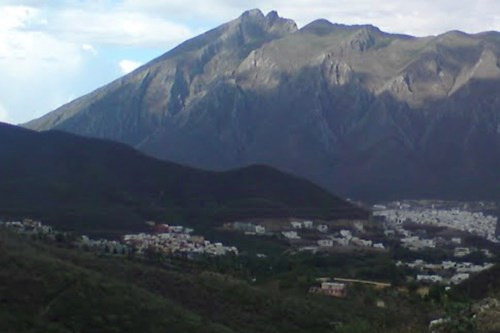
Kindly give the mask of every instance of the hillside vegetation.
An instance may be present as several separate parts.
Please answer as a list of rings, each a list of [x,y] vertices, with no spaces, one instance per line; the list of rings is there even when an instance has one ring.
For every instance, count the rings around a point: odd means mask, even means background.
[[[194,268],[187,271],[173,268],[167,269],[130,259],[97,255],[68,248],[60,244],[50,244],[33,241],[0,229],[0,331],[6,332],[229,332],[251,333],[256,332],[318,332],[402,332],[421,332],[422,326],[409,308],[381,309],[352,300],[339,300],[317,296],[298,295],[250,285],[246,282],[224,275]]]
[[[187,223],[205,226],[218,225],[235,219],[249,217],[283,217],[290,216],[319,218],[366,217],[368,212],[334,196],[325,190],[305,180],[286,174],[265,166],[252,166],[228,172],[208,172],[154,159],[121,144],[103,140],[90,139],[55,131],[40,133],[0,123],[0,173],[2,177],[0,184],[0,217],[31,217],[44,220],[59,228],[88,232],[123,232],[145,228],[144,220],[153,219],[183,224]]]

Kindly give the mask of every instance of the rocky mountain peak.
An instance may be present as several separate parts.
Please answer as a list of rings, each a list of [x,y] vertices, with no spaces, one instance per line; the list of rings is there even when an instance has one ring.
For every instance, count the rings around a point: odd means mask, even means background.
[[[256,8],[255,9],[251,9],[246,11],[242,13],[241,18],[242,19],[253,19],[257,18],[258,19],[262,19],[265,17],[260,9]]]
[[[268,18],[272,20],[275,20],[280,18],[277,11],[273,10],[269,12],[266,16]]]
[[[276,11],[270,11],[266,16],[258,9],[253,9],[245,12],[235,21],[236,25],[252,25],[257,26],[266,31],[278,36],[287,34],[292,33],[298,30],[296,23],[292,20],[280,17]]]
[[[308,178],[341,193],[357,198],[387,198],[391,196],[452,196],[465,188],[475,188],[462,193],[479,198],[499,196],[500,144],[498,140],[500,72],[500,33],[488,33],[469,35],[453,32],[444,35],[420,38],[386,33],[371,25],[344,25],[318,19],[298,31],[295,22],[282,18],[274,10],[266,15],[254,8],[233,20],[187,42],[134,73],[26,125],[36,130],[57,129],[124,142],[157,157],[208,169],[226,169],[254,163],[268,164]]]
[[[349,41],[349,44],[351,48],[358,51],[363,52],[375,46],[380,30],[372,26],[364,26],[359,29]]]
[[[332,32],[337,28],[340,26],[325,19],[318,19],[306,25],[299,30],[304,33],[309,33],[317,35],[324,35],[328,34]]]

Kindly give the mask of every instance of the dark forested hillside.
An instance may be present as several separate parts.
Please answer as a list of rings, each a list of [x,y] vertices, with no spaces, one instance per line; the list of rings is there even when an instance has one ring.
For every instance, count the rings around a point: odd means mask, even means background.
[[[366,212],[334,196],[310,182],[282,173],[269,167],[255,166],[227,172],[208,172],[158,160],[144,155],[122,144],[101,140],[84,138],[61,132],[50,132],[40,133],[0,123],[0,216],[28,216],[45,219],[56,226],[85,231],[120,231],[142,228],[146,219],[159,219],[177,223],[201,223],[207,225],[244,217],[287,216],[300,216],[333,218],[367,216]]]

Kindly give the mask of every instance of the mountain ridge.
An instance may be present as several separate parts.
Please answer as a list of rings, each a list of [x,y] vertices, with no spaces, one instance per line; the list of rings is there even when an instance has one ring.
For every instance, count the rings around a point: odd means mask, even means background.
[[[500,159],[500,102],[495,92],[500,90],[500,34],[486,33],[472,35],[454,32],[423,38],[386,33],[371,25],[347,26],[320,20],[298,29],[295,24],[272,13],[265,16],[259,11],[249,11],[239,18],[184,43],[128,75],[25,126],[37,130],[58,129],[82,135],[112,139],[131,145],[150,155],[208,169],[225,170],[255,163],[266,164],[307,178],[345,196],[373,201],[390,199],[428,197],[458,199],[499,199]]]

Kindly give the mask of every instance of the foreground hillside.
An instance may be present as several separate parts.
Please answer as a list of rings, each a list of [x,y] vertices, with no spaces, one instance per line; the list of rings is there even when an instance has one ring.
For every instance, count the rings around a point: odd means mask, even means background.
[[[342,300],[289,293],[255,286],[228,276],[212,273],[194,268],[189,271],[172,268],[166,269],[129,259],[106,256],[101,256],[77,250],[26,239],[0,229],[0,331],[7,332],[205,332],[235,333],[272,332],[316,333],[329,332],[422,332],[421,314],[401,305],[397,308],[383,309],[354,300]]]
[[[93,139],[88,139],[60,132],[40,133],[0,123],[0,173],[2,177],[0,184],[0,217],[33,217],[44,220],[55,226],[88,232],[122,232],[143,228],[146,219],[157,219],[175,222],[207,225],[218,224],[240,218],[253,217],[296,216],[334,218],[368,216],[366,212],[334,196],[312,183],[280,172],[266,166],[253,166],[229,172],[208,172],[150,158],[122,144]]]
[[[280,18],[274,11],[265,16],[259,10],[253,10],[232,21],[184,43],[128,75],[25,125],[35,130],[58,129],[83,135],[110,139],[126,143],[156,157],[199,167],[221,170],[257,163],[267,164],[309,179],[337,193],[357,199],[379,201],[418,198],[435,198],[461,200],[496,200],[500,198],[500,44],[500,32],[488,32],[471,35],[455,31],[440,35],[420,38],[386,33],[371,25],[349,26],[318,20],[298,29],[293,21]]]

